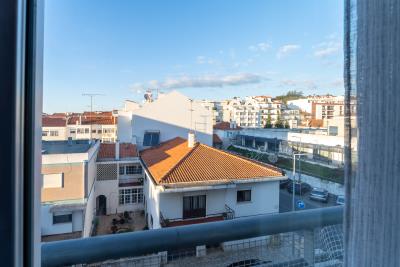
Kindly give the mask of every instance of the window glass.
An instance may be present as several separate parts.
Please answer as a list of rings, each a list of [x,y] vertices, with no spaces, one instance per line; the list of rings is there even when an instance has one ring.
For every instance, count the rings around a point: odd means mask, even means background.
[[[53,214],[53,224],[69,223],[72,222],[72,214],[68,214],[58,215]]]
[[[159,137],[160,133],[158,132],[146,132],[144,135],[143,141],[143,145],[146,146],[153,146],[158,144],[159,142]]]
[[[241,191],[237,191],[237,202],[247,202],[251,201],[251,190],[239,190]]]

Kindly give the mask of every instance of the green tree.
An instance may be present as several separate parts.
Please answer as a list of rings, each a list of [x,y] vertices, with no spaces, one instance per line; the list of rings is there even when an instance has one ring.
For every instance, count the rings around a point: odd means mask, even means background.
[[[269,115],[268,115],[266,123],[264,126],[264,128],[272,128],[271,116]]]
[[[286,119],[284,127],[287,129],[291,128],[290,127],[290,126],[287,120]]]
[[[282,121],[280,116],[278,114],[278,116],[277,120],[275,124],[275,128],[284,128],[284,124],[283,121]]]

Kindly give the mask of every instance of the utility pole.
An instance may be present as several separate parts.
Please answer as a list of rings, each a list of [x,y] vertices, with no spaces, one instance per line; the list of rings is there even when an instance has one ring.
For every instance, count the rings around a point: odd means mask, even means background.
[[[101,96],[104,94],[94,93],[83,93],[82,96],[86,96],[90,97],[90,110],[91,108],[90,113],[90,140],[92,140],[92,123],[93,107],[93,98],[97,96]]]

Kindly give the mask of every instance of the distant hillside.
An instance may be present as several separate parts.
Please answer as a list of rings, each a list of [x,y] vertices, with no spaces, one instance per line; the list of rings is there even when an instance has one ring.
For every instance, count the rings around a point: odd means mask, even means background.
[[[284,103],[285,103],[286,105],[287,101],[298,99],[305,98],[302,91],[298,91],[294,90],[295,91],[288,91],[286,95],[280,95],[275,97],[274,99],[276,100],[280,100]]]

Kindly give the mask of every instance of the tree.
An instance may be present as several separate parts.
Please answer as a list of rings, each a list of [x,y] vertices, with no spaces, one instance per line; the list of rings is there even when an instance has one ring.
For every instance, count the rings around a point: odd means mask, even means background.
[[[291,128],[290,127],[289,123],[286,119],[284,127],[287,129]]]
[[[283,121],[282,121],[280,116],[279,115],[275,124],[275,128],[284,128],[284,126]]]
[[[266,123],[264,126],[264,128],[272,128],[271,116],[269,115],[268,115]]]
[[[303,92],[302,91],[298,91],[294,90],[293,91],[289,91],[285,94],[287,95],[280,95],[275,97],[276,100],[281,100],[285,105],[287,102],[288,101],[298,99],[304,98]]]

